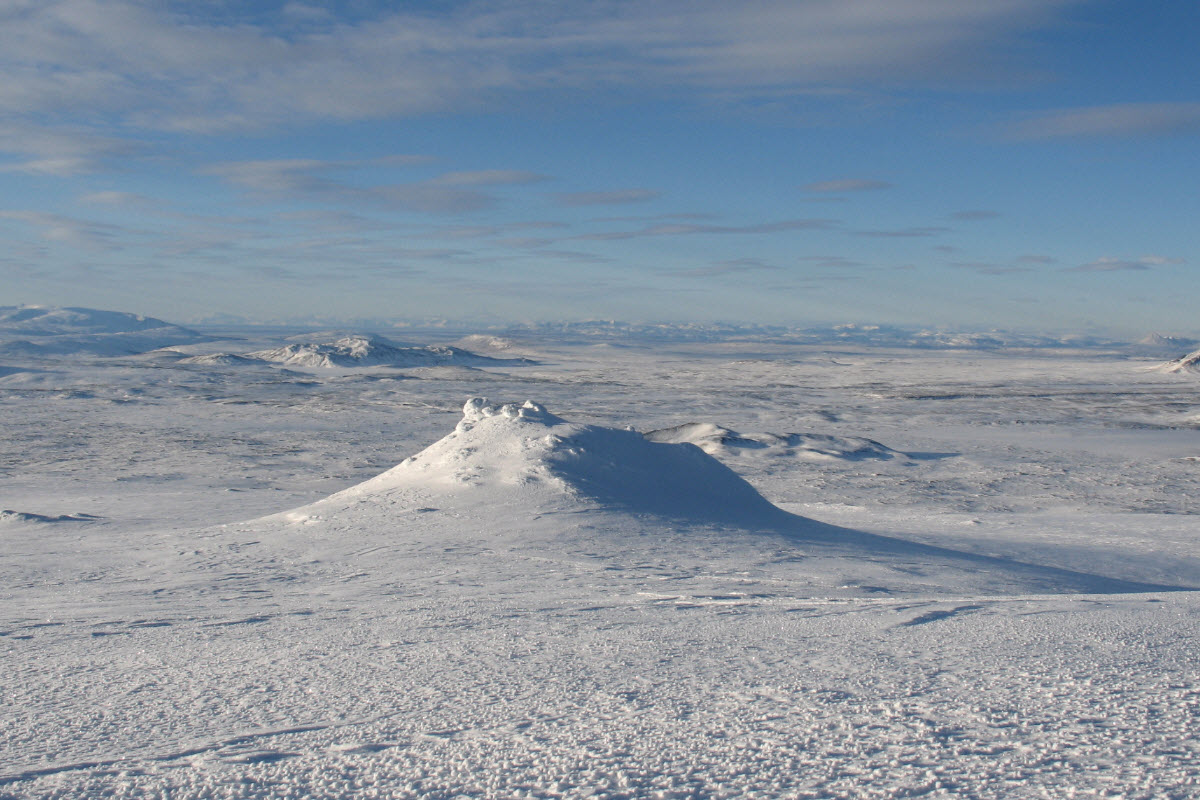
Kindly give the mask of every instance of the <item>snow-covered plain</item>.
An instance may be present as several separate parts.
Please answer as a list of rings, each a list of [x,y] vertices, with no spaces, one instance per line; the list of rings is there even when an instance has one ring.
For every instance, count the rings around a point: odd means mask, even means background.
[[[1200,384],[1194,374],[1148,370],[1160,361],[1093,349],[939,350],[725,338],[707,342],[588,341],[539,335],[415,342],[521,361],[454,360],[430,366],[304,366],[244,357],[294,343],[241,330],[241,340],[213,339],[117,358],[25,347],[0,357],[0,697],[0,798],[716,797],[1200,797],[1200,524]]]

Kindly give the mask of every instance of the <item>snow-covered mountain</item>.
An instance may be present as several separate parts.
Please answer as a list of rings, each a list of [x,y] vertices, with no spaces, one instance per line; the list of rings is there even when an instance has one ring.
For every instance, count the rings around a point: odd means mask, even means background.
[[[1150,333],[1136,342],[1127,349],[1139,355],[1154,356],[1174,356],[1191,351],[1200,343],[1196,340],[1188,338],[1165,335],[1157,333]]]
[[[525,359],[499,359],[481,355],[451,346],[413,346],[401,345],[380,336],[370,335],[352,335],[328,342],[293,344],[278,348],[247,353],[247,357],[293,366],[330,368],[335,367],[367,367],[371,366],[420,367],[453,365],[464,366],[489,366],[532,363]]]
[[[512,327],[507,330],[515,335],[529,334],[552,337],[558,340],[594,341],[691,342],[714,342],[743,340],[816,345],[847,344],[858,346],[880,346],[943,350],[996,350],[1019,349],[1096,348],[1118,347],[1124,344],[1104,337],[1074,334],[1042,334],[1001,330],[937,330],[903,326],[853,323],[810,327],[717,323],[639,323],[599,320],[572,322],[548,322]]]
[[[1200,350],[1196,350],[1181,357],[1164,363],[1154,368],[1157,371],[1168,373],[1195,373],[1200,372]]]
[[[123,312],[74,307],[18,306],[0,307],[0,335],[46,336],[92,334],[115,334],[178,327],[159,319]]]
[[[441,553],[443,548],[490,552],[488,569],[531,569],[531,560],[614,559],[624,563],[700,561],[708,574],[750,574],[799,586],[825,597],[889,594],[1114,592],[1147,590],[1146,585],[959,552],[833,526],[786,512],[770,503],[742,478],[692,443],[654,442],[635,431],[566,422],[535,403],[497,405],[476,397],[466,403],[461,420],[449,435],[376,477],[310,505],[248,523],[243,532],[298,548],[344,570],[352,567],[354,553],[373,553],[370,560],[354,567],[375,572],[388,569],[374,550],[403,543],[411,551]]]
[[[531,517],[549,510],[618,510],[684,519],[738,522],[754,526],[782,524],[789,515],[774,507],[732,471],[695,447],[653,443],[634,431],[568,423],[535,403],[494,405],[481,397],[467,401],[462,419],[449,435],[389,471],[296,513],[307,518],[311,514],[346,513],[364,503],[375,504],[385,497],[389,506],[396,497],[418,496],[480,507],[525,505]]]
[[[0,355],[29,359],[44,356],[83,354],[110,356],[137,354],[164,347],[206,341],[209,337],[162,320],[129,313],[76,307],[9,306],[0,308]]]

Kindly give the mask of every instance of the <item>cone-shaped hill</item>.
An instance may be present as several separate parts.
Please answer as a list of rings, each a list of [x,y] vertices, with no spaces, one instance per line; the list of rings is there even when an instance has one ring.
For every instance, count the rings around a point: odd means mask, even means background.
[[[449,435],[380,476],[331,497],[316,506],[331,507],[413,490],[470,505],[523,503],[532,512],[552,510],[612,510],[686,520],[775,526],[791,516],[770,504],[756,490],[725,466],[693,445],[659,444],[634,431],[568,423],[535,403],[493,405],[478,397],[466,403],[463,418]]]
[[[478,397],[465,403],[464,416],[452,433],[377,477],[309,505],[251,523],[333,561],[371,551],[370,569],[381,574],[389,568],[377,551],[390,549],[420,558],[426,569],[462,571],[461,553],[486,554],[486,570],[519,574],[535,561],[579,564],[599,559],[605,570],[624,572],[652,562],[669,570],[747,585],[765,583],[791,594],[821,595],[1103,593],[1170,589],[1055,568],[971,554],[823,524],[776,508],[743,479],[693,444],[654,442],[636,432],[567,422],[534,403],[496,405]],[[414,563],[407,559],[394,567],[412,570]]]

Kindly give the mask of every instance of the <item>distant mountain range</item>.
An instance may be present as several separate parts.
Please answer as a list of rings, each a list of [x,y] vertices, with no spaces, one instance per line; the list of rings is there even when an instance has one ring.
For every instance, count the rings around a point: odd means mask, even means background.
[[[501,361],[511,364],[526,360],[481,355],[478,351],[499,354],[513,346],[509,338],[552,336],[562,342],[646,341],[681,342],[755,341],[803,345],[847,345],[956,350],[1048,349],[1069,348],[1104,349],[1132,357],[1176,357],[1200,347],[1200,340],[1154,333],[1133,342],[1083,334],[1044,334],[998,330],[953,330],[858,323],[809,327],[721,323],[640,323],[604,320],[490,326],[486,334],[473,333],[455,343],[465,347],[401,344],[375,334],[355,334],[325,341],[304,341],[277,348],[239,354],[239,358],[308,367],[421,366],[451,365],[480,366]],[[0,354],[21,357],[80,354],[119,356],[210,341],[215,337],[158,319],[129,313],[74,307],[0,306]],[[199,354],[194,363],[237,363],[231,354]],[[439,336],[446,334],[448,323],[434,326]],[[417,326],[406,329],[410,335],[425,329]]]
[[[804,327],[773,325],[744,325],[717,323],[635,323],[599,320],[572,322],[551,322],[512,327],[505,330],[505,335],[554,335],[562,338],[597,341],[631,339],[650,341],[692,342],[749,340],[808,345],[829,345],[842,344],[929,349],[960,349],[973,350],[1077,348],[1106,349],[1138,356],[1154,356],[1185,352],[1200,343],[1195,340],[1153,333],[1135,342],[1084,334],[1040,334],[996,329],[983,331],[934,329],[888,325],[850,324]]]

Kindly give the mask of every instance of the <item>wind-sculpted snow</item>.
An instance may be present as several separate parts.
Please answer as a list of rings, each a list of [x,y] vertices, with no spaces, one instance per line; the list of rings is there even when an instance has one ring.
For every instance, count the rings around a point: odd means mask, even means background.
[[[647,432],[644,437],[653,442],[676,443],[693,443],[711,455],[734,454],[760,454],[766,456],[788,456],[821,460],[846,460],[855,461],[868,459],[889,460],[895,458],[905,458],[906,454],[896,451],[870,439],[814,433],[762,434],[744,434],[709,423],[687,423],[679,426]]]
[[[293,366],[326,368],[382,366],[399,367],[420,367],[450,365],[475,366],[495,366],[533,363],[525,359],[501,359],[480,355],[452,346],[402,346],[378,336],[347,336],[331,342],[294,344],[274,349],[247,353],[247,357]]]
[[[89,522],[98,519],[94,515],[86,514],[52,515],[46,515],[29,512],[22,512],[6,509],[0,511],[0,527],[27,524],[37,525],[51,523],[74,522]]]

